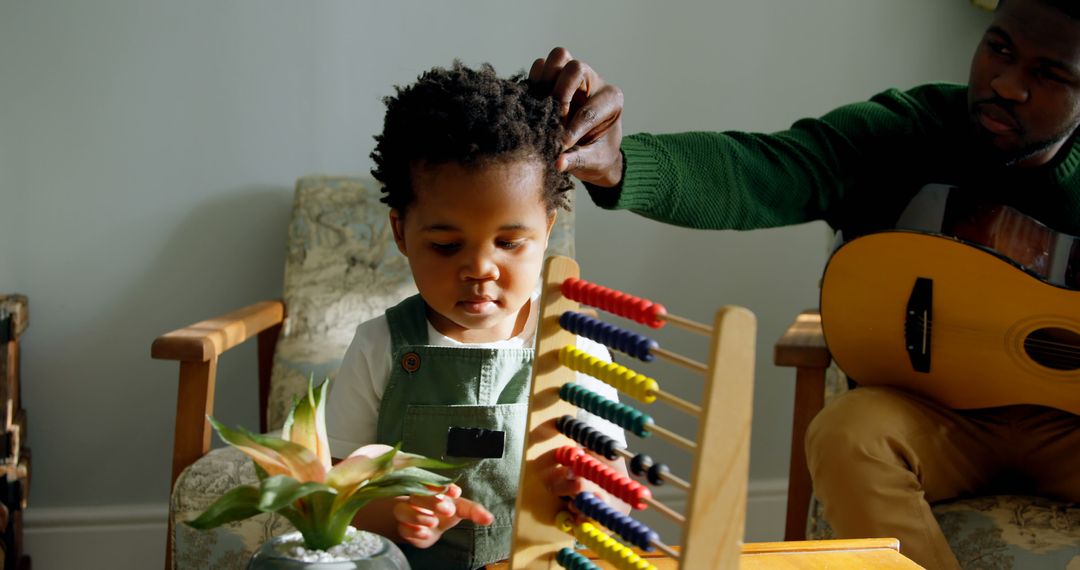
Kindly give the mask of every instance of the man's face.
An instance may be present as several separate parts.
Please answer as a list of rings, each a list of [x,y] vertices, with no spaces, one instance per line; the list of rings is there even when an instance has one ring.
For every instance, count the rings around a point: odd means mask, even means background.
[[[1051,160],[1080,123],[1080,23],[1040,0],[1004,0],[984,36],[972,60],[969,82],[968,108],[975,132],[1002,162],[1024,166],[1038,166]]]

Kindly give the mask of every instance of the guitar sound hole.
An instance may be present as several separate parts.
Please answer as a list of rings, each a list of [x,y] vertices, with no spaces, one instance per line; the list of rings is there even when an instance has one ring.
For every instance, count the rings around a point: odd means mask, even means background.
[[[1027,337],[1024,342],[1025,352],[1036,362],[1051,369],[1067,371],[1080,369],[1080,334],[1066,329],[1058,328],[1044,328],[1034,332]]]

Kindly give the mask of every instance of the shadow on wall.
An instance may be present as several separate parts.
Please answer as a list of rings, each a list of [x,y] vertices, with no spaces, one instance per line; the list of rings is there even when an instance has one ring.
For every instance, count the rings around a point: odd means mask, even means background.
[[[178,225],[160,256],[148,269],[135,294],[143,296],[147,311],[155,312],[147,318],[157,326],[141,339],[146,358],[153,338],[168,331],[263,300],[281,298],[289,220],[293,195],[293,187],[248,186],[223,194],[220,198],[203,203]],[[231,425],[258,426],[256,361],[254,342],[249,342],[232,350],[219,363],[214,416]],[[163,423],[166,466],[171,462],[178,366],[165,366],[165,392],[159,397],[169,403],[168,409],[162,411],[170,421]],[[221,446],[215,435],[213,445]]]
[[[287,227],[293,191],[290,187],[261,185],[230,189],[203,201],[173,227],[161,250],[147,255],[142,275],[115,292],[99,295],[98,304],[80,329],[69,330],[69,337],[51,339],[57,346],[34,348],[33,365],[41,382],[27,383],[27,397],[35,424],[52,426],[49,433],[64,435],[51,441],[46,433],[34,434],[39,469],[35,470],[35,494],[43,506],[62,505],[157,503],[165,499],[169,484],[178,370],[175,363],[152,361],[149,354],[151,342],[160,334],[261,300],[281,296]],[[255,347],[244,345],[219,364],[215,414],[227,423],[257,426]],[[161,232],[160,219],[147,218],[116,222],[127,226],[115,230],[127,236],[151,236]],[[70,469],[63,466],[81,465],[79,487],[70,486]],[[66,299],[56,307],[35,307],[40,314],[82,300]],[[102,254],[102,265],[110,264],[110,255]],[[116,442],[122,442],[123,453],[117,453]]]

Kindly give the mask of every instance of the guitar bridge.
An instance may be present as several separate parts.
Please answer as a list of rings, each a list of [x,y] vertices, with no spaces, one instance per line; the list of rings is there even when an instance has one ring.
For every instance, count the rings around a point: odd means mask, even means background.
[[[929,373],[931,360],[931,343],[933,280],[928,278],[918,277],[916,281],[908,300],[904,322],[904,343],[913,369],[917,372]]]

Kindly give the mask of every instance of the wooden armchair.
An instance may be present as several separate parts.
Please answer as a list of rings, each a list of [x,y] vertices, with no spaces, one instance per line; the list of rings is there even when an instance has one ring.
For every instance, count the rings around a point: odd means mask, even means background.
[[[275,514],[265,514],[209,531],[196,531],[176,522],[194,518],[224,492],[238,485],[256,482],[250,459],[231,447],[211,450],[212,431],[205,416],[213,415],[217,361],[227,350],[255,337],[258,342],[260,431],[280,430],[294,397],[306,389],[308,377],[333,377],[359,323],[376,316],[415,291],[406,259],[397,252],[387,222],[388,207],[380,202],[381,192],[365,188],[355,178],[308,176],[298,180],[288,232],[283,300],[268,300],[164,334],[152,342],[151,357],[180,363],[166,568],[244,567],[255,549],[274,536],[293,530],[285,519]],[[573,214],[561,213],[549,243],[548,253],[573,255]]]
[[[983,570],[1062,568],[1080,563],[1080,506],[1038,497],[996,495],[960,499],[933,505],[933,512],[962,567]],[[834,538],[834,534],[823,516],[823,509],[813,496],[811,480],[805,457],[804,442],[808,424],[824,406],[828,397],[837,395],[847,389],[847,382],[839,370],[831,366],[831,357],[825,343],[820,316],[815,309],[800,313],[774,347],[774,364],[796,368],[796,380],[785,540],[821,540]]]

